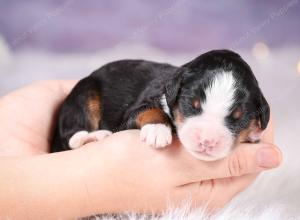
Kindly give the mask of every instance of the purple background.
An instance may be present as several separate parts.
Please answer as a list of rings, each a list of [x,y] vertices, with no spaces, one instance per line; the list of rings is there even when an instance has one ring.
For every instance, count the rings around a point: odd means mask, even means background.
[[[37,1],[29,0],[25,1],[17,0],[0,0],[0,31],[12,49],[32,48],[60,52],[91,52],[128,43],[138,43],[147,44],[171,52],[186,52],[199,51],[217,48],[250,49],[257,40],[264,42],[271,47],[276,47],[300,45],[300,4],[299,0],[282,1],[278,0],[270,1],[210,1],[188,0],[169,0],[165,1],[153,0],[133,0],[129,1],[115,0],[89,0],[85,1],[73,0],[49,0]]]

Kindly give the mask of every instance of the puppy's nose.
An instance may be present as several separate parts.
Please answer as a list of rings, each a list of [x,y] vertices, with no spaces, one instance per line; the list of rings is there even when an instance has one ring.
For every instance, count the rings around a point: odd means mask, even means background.
[[[203,141],[199,142],[198,143],[199,150],[203,152],[209,153],[216,147],[217,143],[217,141],[213,139],[204,139]]]
[[[200,135],[196,135],[196,140],[198,147],[199,150],[202,151],[211,151],[215,146],[216,148],[216,146],[218,142],[216,139],[212,138],[201,138],[201,136]]]
[[[215,147],[217,142],[213,139],[204,139],[204,142],[203,140],[202,145],[204,145],[204,147],[209,148]]]

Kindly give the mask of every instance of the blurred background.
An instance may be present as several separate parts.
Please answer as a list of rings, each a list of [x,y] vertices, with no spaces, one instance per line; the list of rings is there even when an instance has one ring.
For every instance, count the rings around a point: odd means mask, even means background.
[[[262,81],[263,86],[275,87],[278,92],[287,88],[281,79],[274,83],[274,79],[280,77],[290,78],[295,85],[299,82],[300,66],[300,5],[299,0],[279,1],[215,1],[211,2],[195,0],[171,0],[161,1],[131,0],[127,1],[115,0],[108,1],[102,0],[89,0],[85,1],[71,0],[46,0],[40,1],[0,0],[0,64],[2,77],[0,88],[1,95],[20,86],[35,80],[59,78],[79,78],[85,76],[103,64],[112,60],[124,58],[143,58],[180,65],[202,53],[212,49],[226,48],[235,50],[243,55],[254,69],[257,75]],[[265,68],[272,67],[272,71]],[[273,82],[267,83],[267,79]]]
[[[296,169],[299,174],[300,168],[299,158],[300,150],[300,122],[299,118],[300,104],[300,0],[242,1],[167,0],[163,1],[155,0],[150,1],[146,0],[88,0],[84,1],[74,0],[26,0],[0,0],[0,95],[34,81],[48,79],[77,79],[82,78],[109,61],[125,58],[140,58],[180,65],[209,50],[224,48],[235,50],[242,55],[252,68],[259,81],[263,91],[272,108],[275,126],[275,141],[284,153],[284,158],[288,165],[281,169]],[[292,191],[288,196],[289,201],[294,197],[300,198],[300,185],[296,192]],[[294,199],[290,206],[300,207],[300,200]]]

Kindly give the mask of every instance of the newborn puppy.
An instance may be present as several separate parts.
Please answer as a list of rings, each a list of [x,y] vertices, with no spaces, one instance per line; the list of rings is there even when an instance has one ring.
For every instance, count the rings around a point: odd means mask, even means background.
[[[164,147],[170,144],[172,140],[172,133],[176,133],[183,146],[196,158],[209,161],[219,159],[228,155],[236,143],[259,141],[262,132],[267,126],[269,119],[269,107],[248,64],[236,53],[226,50],[214,50],[200,56],[179,68],[171,65],[140,60],[123,60],[110,63],[105,65],[77,84],[65,101],[60,109],[54,141],[51,151],[53,152],[78,148],[88,142],[100,140],[117,131],[129,129],[141,129],[140,136],[147,144],[157,148]]]

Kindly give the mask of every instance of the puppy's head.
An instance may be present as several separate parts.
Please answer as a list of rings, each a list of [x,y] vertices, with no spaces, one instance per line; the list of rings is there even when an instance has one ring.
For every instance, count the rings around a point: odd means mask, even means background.
[[[173,80],[169,82],[166,87],[166,97],[168,105],[172,109],[175,123],[179,139],[187,150],[196,157],[200,159],[209,161],[219,159],[228,155],[236,143],[247,142],[258,142],[262,132],[267,126],[269,119],[269,107],[248,64],[236,53],[226,50],[215,50],[204,54],[198,57],[194,60],[184,65]]]

